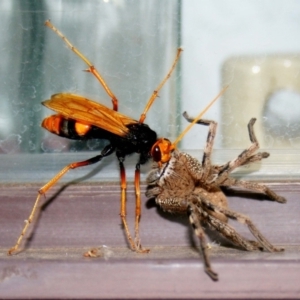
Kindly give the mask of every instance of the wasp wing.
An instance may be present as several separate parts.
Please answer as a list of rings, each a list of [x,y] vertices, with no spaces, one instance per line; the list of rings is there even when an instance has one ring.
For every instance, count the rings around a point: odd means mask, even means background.
[[[126,116],[103,105],[83,97],[75,94],[65,93],[61,93],[50,96],[52,98],[41,103],[48,108],[57,112],[67,118],[73,119],[81,122],[96,126],[122,137],[126,135],[129,131],[126,125],[135,123],[139,122]]]

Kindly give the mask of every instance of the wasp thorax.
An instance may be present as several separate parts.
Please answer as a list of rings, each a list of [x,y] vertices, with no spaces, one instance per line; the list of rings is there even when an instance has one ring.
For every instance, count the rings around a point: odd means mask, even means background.
[[[164,163],[168,162],[170,160],[171,154],[175,147],[174,146],[170,141],[170,140],[164,138],[160,138],[162,139],[157,140],[155,144],[152,147],[151,151],[151,155],[153,159],[155,162]]]

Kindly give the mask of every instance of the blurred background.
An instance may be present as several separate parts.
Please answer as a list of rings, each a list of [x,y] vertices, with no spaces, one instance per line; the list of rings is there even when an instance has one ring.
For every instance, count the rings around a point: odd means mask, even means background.
[[[146,123],[160,135],[173,140],[187,124],[181,115],[184,110],[194,117],[220,90],[225,85],[229,84],[229,88],[225,94],[209,111],[204,117],[216,120],[219,124],[215,149],[241,149],[249,146],[247,124],[252,117],[256,117],[255,131],[262,147],[272,151],[281,151],[292,156],[300,147],[300,58],[300,45],[298,37],[300,29],[300,3],[296,0],[164,0],[139,1],[135,0],[2,0],[0,4],[1,27],[0,32],[1,99],[0,104],[0,154],[30,154],[73,152],[102,149],[104,141],[98,140],[76,142],[54,136],[39,126],[43,118],[53,113],[39,104],[53,94],[61,92],[69,92],[78,94],[112,107],[111,101],[98,82],[91,74],[82,71],[88,66],[71,51],[58,36],[43,24],[48,18],[95,66],[119,100],[119,111],[133,118],[138,119],[153,91],[168,72],[175,56],[177,47],[181,45],[184,49],[175,73],[166,84],[147,116]],[[181,148],[203,150],[208,128],[195,126],[182,140]]]
[[[221,86],[229,84],[229,88],[224,97],[205,116],[219,121],[219,127],[217,147],[234,149],[247,147],[249,140],[246,126],[251,117],[257,118],[255,131],[262,148],[273,149],[299,149],[300,145],[300,72],[300,44],[297,36],[300,29],[300,2],[291,0],[284,1],[254,0],[245,1],[231,0],[224,0],[201,1],[194,0],[190,1],[182,1],[182,40],[185,50],[182,60],[182,92],[181,97],[182,109],[192,112],[213,96],[219,90]],[[183,148],[194,148],[196,136],[189,134],[183,142]]]

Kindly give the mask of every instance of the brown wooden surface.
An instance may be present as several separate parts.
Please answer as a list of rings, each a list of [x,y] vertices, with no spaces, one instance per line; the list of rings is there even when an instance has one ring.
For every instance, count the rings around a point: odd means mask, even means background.
[[[273,189],[288,199],[288,204],[278,204],[267,200],[263,197],[247,193],[234,193],[229,191],[230,208],[249,216],[261,231],[273,244],[286,246],[285,253],[246,252],[228,247],[220,247],[214,240],[210,253],[213,269],[219,273],[219,282],[212,282],[204,272],[201,257],[193,245],[197,243],[188,224],[185,216],[179,217],[161,213],[148,199],[143,199],[143,212],[141,224],[141,234],[143,246],[151,248],[150,254],[136,254],[129,250],[120,224],[119,213],[119,186],[114,184],[89,184],[71,185],[61,191],[57,197],[51,198],[59,189],[58,187],[48,194],[31,240],[27,245],[26,250],[16,256],[8,257],[5,251],[14,244],[35,199],[38,185],[0,185],[1,204],[0,217],[1,232],[0,243],[0,298],[236,298],[300,298],[300,201],[299,196],[300,186],[296,183],[292,184],[272,184]],[[134,196],[131,186],[128,191],[128,220],[133,228]],[[103,256],[96,258],[83,258],[82,254],[93,247],[99,247]],[[246,227],[232,223],[241,234],[251,237]]]

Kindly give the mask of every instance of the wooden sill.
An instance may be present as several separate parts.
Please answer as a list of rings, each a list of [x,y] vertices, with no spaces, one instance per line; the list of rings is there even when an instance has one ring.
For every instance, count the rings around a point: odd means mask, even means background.
[[[213,268],[219,273],[219,282],[212,282],[203,271],[202,259],[194,245],[197,244],[185,216],[174,216],[162,213],[145,198],[141,223],[141,235],[143,246],[151,249],[150,254],[136,254],[129,250],[120,224],[119,213],[119,186],[115,184],[98,184],[71,185],[57,193],[59,188],[48,194],[31,240],[27,245],[26,250],[12,257],[6,255],[7,249],[13,245],[32,206],[39,186],[35,185],[1,185],[1,199],[0,222],[1,227],[0,250],[0,298],[50,298],[54,299],[79,298],[132,298],[174,298],[180,299],[195,298],[237,298],[241,299],[258,298],[298,298],[300,294],[300,214],[299,185],[295,183],[268,184],[276,191],[288,199],[288,204],[279,204],[266,200],[259,196],[247,193],[229,192],[229,202],[232,209],[248,215],[265,236],[275,245],[285,246],[284,253],[248,252],[218,245],[213,240],[210,255]],[[128,190],[128,221],[133,229],[134,203],[134,194],[131,186]],[[96,258],[84,258],[83,253],[94,247],[98,247],[103,255]],[[246,227],[232,222],[241,234],[251,237]]]

